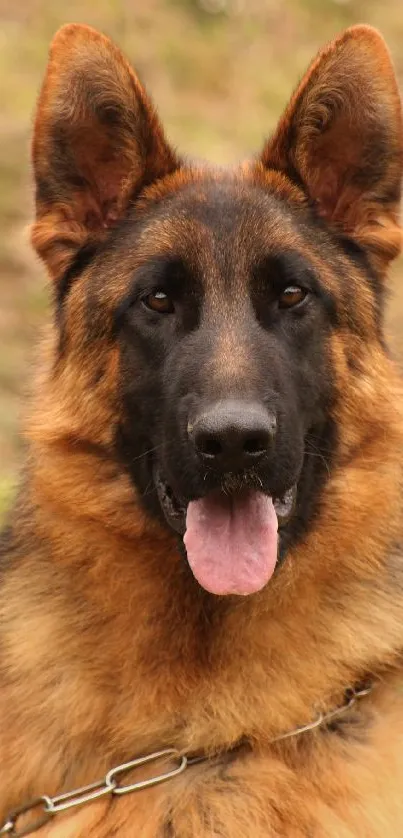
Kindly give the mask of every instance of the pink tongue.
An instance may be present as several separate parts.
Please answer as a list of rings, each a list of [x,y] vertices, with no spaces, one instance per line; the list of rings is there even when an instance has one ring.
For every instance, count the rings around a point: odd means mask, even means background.
[[[213,594],[220,595],[230,594],[247,595],[261,590],[272,576],[277,561],[277,518],[272,499],[260,493],[250,491],[235,497],[228,496],[222,493],[216,493],[197,501],[190,503],[187,510],[186,527],[184,541],[190,566],[200,585]]]

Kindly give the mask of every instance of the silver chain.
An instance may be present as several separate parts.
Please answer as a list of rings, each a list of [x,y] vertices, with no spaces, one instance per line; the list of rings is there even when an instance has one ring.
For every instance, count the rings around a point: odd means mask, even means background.
[[[60,812],[94,801],[108,794],[115,795],[123,795],[141,790],[164,782],[183,772],[188,767],[188,760],[186,756],[181,754],[175,749],[166,749],[130,761],[112,768],[103,779],[88,785],[54,797],[43,795],[10,812],[6,822],[0,830],[0,835],[7,835],[17,838],[31,834],[38,830]],[[122,779],[127,774],[138,767],[170,757],[177,764],[169,770],[158,774],[148,779],[125,785],[122,784]],[[31,811],[38,814],[31,822],[19,829],[17,823],[22,816]]]
[[[270,744],[297,736],[325,725],[335,720],[339,717],[343,715],[355,705],[358,700],[366,696],[371,692],[375,685],[370,681],[362,685],[358,685],[347,689],[345,693],[345,700],[343,704],[325,714],[320,712],[314,721],[282,734],[271,740]]]
[[[169,748],[138,758],[112,768],[102,780],[53,797],[43,795],[11,811],[0,831],[0,835],[7,835],[13,838],[21,838],[37,831],[59,813],[91,802],[109,794],[117,796],[139,791],[167,781],[180,774],[193,764],[206,761],[208,757],[203,756],[190,758],[173,748]],[[326,714],[319,713],[315,720],[278,736],[271,740],[270,745],[315,729],[335,720],[351,708],[361,698],[367,695],[372,691],[374,684],[370,682],[368,684],[358,685],[346,690],[344,703]],[[168,758],[175,763],[173,767],[148,779],[125,785],[121,781],[126,774],[139,767]],[[33,812],[32,820],[24,826],[18,827],[18,821],[26,814]]]

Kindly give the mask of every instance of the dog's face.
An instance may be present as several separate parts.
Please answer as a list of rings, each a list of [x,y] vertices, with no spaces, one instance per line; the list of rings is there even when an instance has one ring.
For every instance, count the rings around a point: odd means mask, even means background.
[[[331,385],[327,355],[327,339],[337,316],[333,296],[321,281],[314,255],[309,259],[307,236],[302,227],[305,213],[288,212],[272,191],[234,179],[210,182],[206,179],[185,186],[157,208],[153,204],[143,216],[140,229],[134,218],[117,235],[121,263],[127,265],[128,292],[118,305],[116,333],[120,345],[124,418],[120,428],[123,460],[128,463],[135,482],[152,510],[162,509],[169,524],[184,534],[188,502],[224,492],[233,497],[261,492],[273,498],[283,526],[292,514],[309,439],[315,437],[319,448],[329,432],[328,413]],[[147,256],[139,258],[142,238],[146,242]],[[317,238],[323,234],[312,226]]]
[[[320,503],[321,490],[339,443],[335,420],[342,377],[359,368],[363,347],[381,339],[380,311],[384,268],[397,249],[396,211],[400,195],[401,135],[399,100],[387,52],[379,36],[364,26],[348,31],[320,56],[301,84],[278,129],[260,159],[228,174],[182,164],[170,149],[142,88],[119,52],[105,38],[84,27],[65,27],[56,38],[38,112],[34,145],[38,216],[33,240],[55,278],[58,305],[59,359],[55,375],[61,379],[77,369],[76,396],[91,412],[91,397],[99,388],[110,427],[101,442],[128,473],[146,509],[183,537],[190,566],[201,584],[213,593],[252,593],[265,585],[290,543],[302,537]],[[350,356],[335,361],[340,333]]]

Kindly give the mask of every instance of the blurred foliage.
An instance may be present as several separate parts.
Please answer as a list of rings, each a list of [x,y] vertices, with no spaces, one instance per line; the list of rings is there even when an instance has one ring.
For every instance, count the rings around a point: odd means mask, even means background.
[[[392,52],[399,76],[403,80],[403,0],[299,0],[107,0],[71,0],[68,5],[57,0],[0,0],[0,117],[2,140],[0,147],[0,215],[2,234],[0,257],[0,519],[8,503],[21,455],[21,445],[18,432],[21,397],[30,381],[32,349],[41,325],[48,315],[48,294],[43,270],[29,248],[26,228],[33,211],[30,177],[29,144],[35,101],[44,71],[49,43],[56,29],[65,22],[88,22],[113,37],[128,55],[153,96],[172,142],[190,155],[209,158],[219,163],[231,162],[260,147],[264,138],[273,128],[293,88],[317,49],[344,27],[356,22],[367,22],[379,27],[385,36]],[[403,314],[403,290],[396,281],[400,265],[394,270],[394,295],[388,320],[397,350],[403,354],[403,339],[398,336]]]

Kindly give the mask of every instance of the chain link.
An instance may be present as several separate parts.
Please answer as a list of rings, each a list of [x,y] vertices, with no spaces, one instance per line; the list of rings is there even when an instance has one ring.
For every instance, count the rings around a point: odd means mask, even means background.
[[[9,835],[13,838],[21,838],[38,830],[50,820],[52,816],[47,810],[47,804],[48,798],[44,796],[30,801],[26,804],[11,811],[9,814],[6,822],[0,830],[0,835]],[[40,808],[43,812],[32,819],[26,826],[17,830],[15,829],[17,822],[23,815]]]
[[[112,768],[102,780],[53,797],[45,795],[11,811],[0,831],[0,836],[9,836],[13,838],[22,838],[37,831],[59,813],[89,803],[109,794],[119,796],[145,789],[167,781],[180,774],[190,766],[207,760],[208,756],[200,756],[189,758],[172,748],[159,751],[130,761]],[[366,696],[372,691],[374,684],[369,682],[347,689],[344,703],[326,714],[319,713],[315,720],[278,736],[271,740],[271,744],[299,735],[325,725],[350,710],[358,700]],[[169,770],[158,774],[148,779],[122,786],[122,779],[131,771],[142,766],[168,758],[177,763]],[[37,810],[38,814],[26,825],[19,827],[18,822],[24,815]]]
[[[368,695],[372,691],[374,684],[369,682],[347,689],[345,693],[345,700],[343,704],[325,714],[319,712],[318,716],[311,722],[280,735],[271,740],[271,744],[291,738],[325,725],[333,721],[343,715],[355,705],[358,700]]]
[[[21,838],[37,831],[57,814],[70,809],[96,800],[108,794],[115,795],[123,795],[144,789],[165,782],[183,772],[188,764],[187,756],[181,754],[175,749],[166,749],[133,760],[117,766],[109,771],[103,779],[94,783],[54,797],[45,795],[11,811],[8,816],[7,820],[0,830],[0,835],[7,835],[13,838]],[[175,761],[176,765],[169,770],[156,775],[151,778],[126,785],[121,785],[121,780],[131,771],[144,765],[168,758]],[[37,809],[40,813],[24,826],[18,828],[18,821],[26,814],[30,812],[35,813]]]

